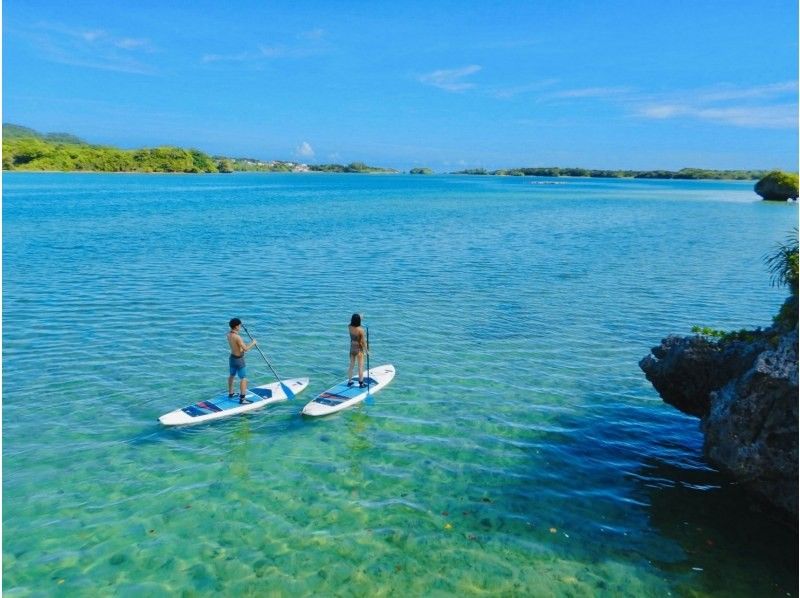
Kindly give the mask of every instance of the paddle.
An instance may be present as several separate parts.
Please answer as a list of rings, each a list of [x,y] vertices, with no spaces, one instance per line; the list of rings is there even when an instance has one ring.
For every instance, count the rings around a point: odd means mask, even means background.
[[[370,346],[369,343],[369,327],[365,325],[366,335],[366,341],[367,349],[366,353],[367,365],[367,396],[365,402],[369,405],[375,404],[372,396],[370,393],[370,376],[369,353]]]
[[[259,353],[267,364],[270,369],[280,383],[280,385],[289,400],[296,398],[295,395],[288,386],[285,385],[263,353],[258,345],[255,345]],[[254,340],[252,336],[249,332],[244,324],[241,325],[247,335],[252,342]]]

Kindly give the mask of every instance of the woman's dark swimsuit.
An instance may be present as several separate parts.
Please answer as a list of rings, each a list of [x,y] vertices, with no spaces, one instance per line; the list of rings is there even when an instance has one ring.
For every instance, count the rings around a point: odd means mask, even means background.
[[[351,341],[350,348],[350,356],[356,356],[362,352],[362,347],[360,341],[361,335],[357,334],[354,335],[352,332],[349,332]]]

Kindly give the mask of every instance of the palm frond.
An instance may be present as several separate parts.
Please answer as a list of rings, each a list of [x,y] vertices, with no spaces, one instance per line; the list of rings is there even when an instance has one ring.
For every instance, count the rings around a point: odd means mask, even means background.
[[[776,249],[771,253],[764,256],[764,261],[770,273],[771,284],[774,286],[789,286],[793,294],[798,295],[798,229],[796,226],[792,232],[788,235],[784,243],[778,243]]]

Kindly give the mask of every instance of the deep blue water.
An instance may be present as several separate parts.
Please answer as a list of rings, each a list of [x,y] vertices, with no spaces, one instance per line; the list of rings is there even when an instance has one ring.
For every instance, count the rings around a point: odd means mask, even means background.
[[[664,404],[638,368],[637,362],[668,333],[689,334],[693,324],[725,329],[768,326],[787,292],[771,286],[762,258],[797,225],[797,205],[760,202],[748,182],[325,175],[137,175],[5,173],[3,177],[3,589],[6,596],[63,595],[446,595],[796,595],[798,539],[703,461],[698,422]],[[189,429],[160,428],[157,416],[222,390],[227,372],[226,321],[242,317],[281,377],[310,376],[305,395],[252,414]],[[361,311],[370,329],[373,365],[392,362],[399,373],[373,404],[315,421],[300,417],[301,405],[346,375],[349,315]],[[247,358],[252,383],[274,379],[255,352]]]

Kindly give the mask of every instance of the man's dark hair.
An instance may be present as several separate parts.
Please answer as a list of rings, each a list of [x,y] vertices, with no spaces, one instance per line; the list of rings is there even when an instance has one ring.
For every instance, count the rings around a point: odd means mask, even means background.
[[[237,326],[241,324],[241,320],[238,318],[233,318],[229,321],[229,325],[231,329],[233,329]]]

